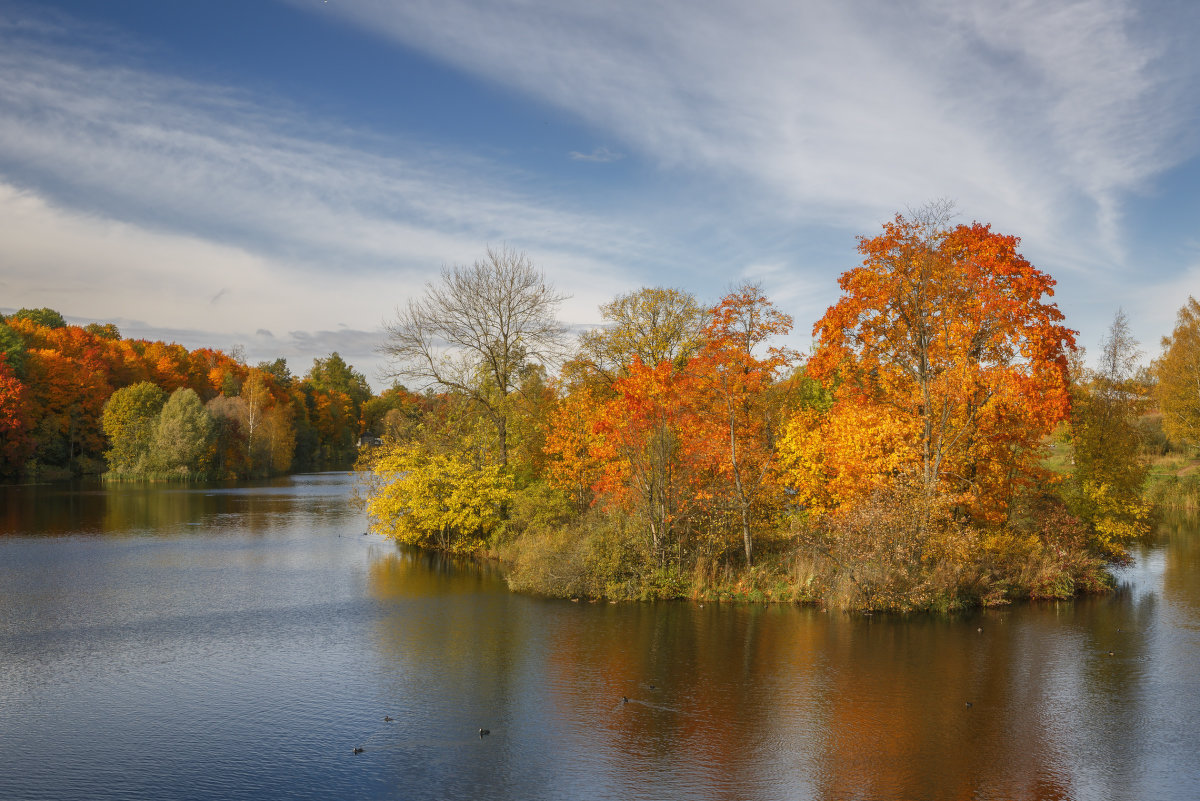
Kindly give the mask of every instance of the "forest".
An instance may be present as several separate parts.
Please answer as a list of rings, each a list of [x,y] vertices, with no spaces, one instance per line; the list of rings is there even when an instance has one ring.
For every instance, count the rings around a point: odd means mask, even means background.
[[[238,355],[205,348],[190,351],[181,345],[123,338],[113,324],[68,325],[57,310],[23,309],[0,321],[0,480],[52,480],[99,473],[110,479],[196,480],[259,477],[292,471],[349,468],[357,457],[360,434],[382,428],[387,413],[413,405],[408,393],[398,387],[374,396],[365,378],[335,353],[316,360],[304,378],[294,377],[283,359],[248,367]]]
[[[710,307],[679,288],[648,287],[619,296],[601,308],[604,325],[572,339],[555,318],[562,298],[523,252],[492,250],[474,264],[444,269],[389,325],[384,349],[410,386],[426,389],[414,414],[390,418],[381,445],[360,460],[372,529],[406,543],[453,553],[499,558],[514,589],[576,599],[716,598],[802,602],[860,610],[943,610],[1103,591],[1111,586],[1110,566],[1128,562],[1130,545],[1151,532],[1158,509],[1195,495],[1193,468],[1200,408],[1193,386],[1200,377],[1200,306],[1190,299],[1150,367],[1119,310],[1091,367],[1053,298],[1055,282],[1018,253],[1019,240],[979,223],[951,225],[949,207],[935,204],[887,223],[879,235],[859,238],[860,265],[839,276],[840,298],[813,326],[814,348],[802,355],[778,344],[795,322],[754,284],[736,287]]]

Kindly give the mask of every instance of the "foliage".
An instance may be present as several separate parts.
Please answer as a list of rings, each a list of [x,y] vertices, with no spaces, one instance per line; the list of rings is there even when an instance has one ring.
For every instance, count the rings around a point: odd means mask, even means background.
[[[789,421],[779,444],[780,457],[784,474],[794,490],[793,502],[818,517],[844,506],[854,506],[887,487],[895,477],[911,471],[919,459],[920,423],[890,405],[853,395],[839,401],[823,414],[813,409],[800,409]]]
[[[324,392],[339,392],[345,394],[357,408],[371,397],[371,391],[364,375],[350,367],[336,351],[325,358],[317,358],[305,379],[314,389]],[[286,375],[286,365],[283,370]]]
[[[1155,394],[1162,413],[1164,430],[1171,439],[1183,442],[1193,448],[1200,447],[1200,384],[1200,305],[1194,297],[1189,296],[1187,303],[1179,310],[1175,327],[1171,335],[1162,339],[1162,354],[1152,367],[1156,382]]]
[[[477,465],[459,454],[431,452],[416,443],[392,443],[376,458],[371,473],[376,486],[366,506],[373,527],[399,542],[436,548],[453,553],[472,553],[482,549],[502,521],[501,508],[512,498],[512,482],[500,465]]]
[[[0,353],[0,444],[0,478],[15,478],[20,472],[26,460],[33,450],[33,441],[29,435],[30,423],[25,402],[26,388],[9,365],[5,354]]]
[[[159,421],[159,416],[167,399],[166,392],[150,382],[141,382],[115,391],[104,404],[102,416],[102,426],[111,446],[105,453],[110,470],[126,474],[142,472],[148,469],[152,446]]]
[[[6,363],[15,376],[20,377],[24,375],[25,355],[25,345],[19,333],[0,319],[0,356]]]
[[[1017,252],[1018,238],[996,234],[983,224],[948,226],[948,208],[934,205],[909,219],[898,214],[879,237],[859,239],[863,265],[840,276],[843,295],[813,327],[818,346],[806,369],[809,376],[823,383],[838,381],[835,404],[890,406],[903,429],[916,428],[916,456],[912,468],[928,493],[952,493],[959,513],[1000,522],[1016,489],[1036,479],[1041,441],[1068,412],[1067,353],[1074,345],[1073,332],[1059,324],[1063,314],[1042,299],[1053,294],[1054,280],[1036,269]]]
[[[33,426],[31,431],[35,445],[34,458],[43,464],[60,466],[73,471],[84,461],[99,457],[105,445],[100,423],[103,405],[109,392],[103,367],[91,352],[72,356],[59,349],[35,348],[27,353],[25,384],[28,390],[25,402]]]
[[[439,284],[427,284],[425,295],[398,311],[396,321],[387,327],[388,340],[381,350],[395,363],[396,377],[410,377],[426,387],[459,393],[473,402],[493,424],[499,464],[508,465],[510,395],[519,388],[529,365],[556,361],[564,329],[553,316],[564,297],[556,293],[522,252],[488,249],[485,258],[468,265],[443,270]]]
[[[90,323],[84,326],[84,330],[99,339],[115,341],[122,339],[119,330],[115,324],[109,323],[104,324],[98,323]]]
[[[694,388],[691,375],[676,371],[667,360],[651,367],[634,358],[628,375],[613,383],[614,396],[599,408],[592,424],[596,436],[592,442],[592,455],[600,466],[594,490],[606,499],[606,503],[635,514],[646,522],[650,548],[661,564],[676,547],[678,531],[686,528],[694,506],[702,500],[700,453],[692,445],[696,442],[694,409],[689,404]]]
[[[703,340],[702,330],[706,321],[705,311],[691,294],[677,289],[655,287],[645,288],[620,296],[599,308],[606,326],[584,333],[581,337],[575,370],[590,370],[609,383],[628,374],[635,358],[645,365],[656,366],[665,360],[680,369],[699,349]]]
[[[580,515],[592,506],[595,496],[594,488],[600,480],[601,460],[597,454],[601,445],[596,431],[594,415],[599,406],[599,401],[594,393],[585,386],[561,399],[550,414],[549,429],[544,449],[549,458],[547,469],[549,479],[553,486],[565,493]]]
[[[1118,310],[1104,344],[1099,369],[1092,371],[1079,367],[1072,388],[1072,409],[1069,428],[1073,455],[1073,467],[1069,483],[1068,499],[1074,513],[1090,524],[1092,530],[1091,545],[1096,551],[1117,560],[1126,558],[1126,544],[1150,531],[1150,507],[1142,498],[1148,468],[1141,458],[1143,435],[1138,422],[1143,403],[1141,383],[1137,380],[1137,365],[1140,355],[1123,312]]]
[[[10,371],[0,380],[11,405],[19,394],[20,411],[9,413],[9,436],[0,442],[0,464],[5,478],[19,478],[21,474],[58,477],[103,470],[106,454],[117,461],[109,464],[110,472],[123,478],[150,477],[149,460],[130,472],[136,460],[115,448],[103,428],[103,406],[115,392],[146,382],[169,394],[180,388],[191,388],[202,402],[212,403],[217,419],[211,466],[219,475],[233,477],[352,462],[360,423],[358,408],[345,392],[292,381],[282,358],[259,368],[248,368],[238,355],[207,348],[190,351],[179,344],[122,338],[113,324],[66,325],[54,310],[25,310],[0,323],[0,344]],[[365,379],[334,353],[327,359],[318,359],[313,379],[321,387],[342,387],[356,398],[370,398]]]
[[[621,515],[610,515],[597,508],[564,522],[526,527],[521,536],[501,552],[509,566],[506,579],[513,590],[563,597],[609,598],[615,600],[637,600],[681,597],[686,587],[678,582],[652,581],[653,577],[666,577],[642,534],[639,520]]]
[[[758,353],[770,338],[789,334],[793,319],[776,308],[757,285],[748,284],[729,294],[711,312],[711,318],[703,333],[703,347],[687,368],[698,378],[699,401],[703,409],[698,425],[709,430],[700,433],[699,444],[708,445],[712,468],[736,507],[747,565],[753,562],[753,529],[780,504],[775,438],[778,425],[779,393],[772,391],[776,378],[796,358],[790,351],[775,346]]]
[[[8,317],[9,321],[24,320],[43,327],[53,329],[63,328],[67,325],[65,320],[61,314],[53,309],[45,308],[30,309],[24,307]]]
[[[260,362],[256,367],[263,372],[272,376],[277,385],[285,388],[290,386],[293,380],[293,377],[285,359],[281,357],[269,362]]]
[[[196,392],[189,388],[181,388],[174,391],[166,401],[160,414],[152,445],[150,464],[151,469],[169,473],[182,474],[203,473],[209,469],[213,442],[213,422]]]
[[[389,412],[398,412],[404,417],[416,412],[416,407],[419,401],[401,385],[395,385],[364,402],[361,411],[363,430],[382,437],[388,430],[387,420]]]

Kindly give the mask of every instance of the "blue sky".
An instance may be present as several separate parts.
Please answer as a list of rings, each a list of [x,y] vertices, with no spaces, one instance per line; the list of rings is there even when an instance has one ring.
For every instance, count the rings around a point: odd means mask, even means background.
[[[857,264],[856,236],[874,235],[892,214],[941,198],[955,200],[963,222],[977,219],[1022,238],[1022,253],[1059,282],[1056,300],[1091,352],[1121,306],[1150,357],[1188,294],[1200,294],[1200,56],[1200,4],[1081,0],[1070,2],[929,0],[911,3],[501,0],[261,0],[125,0],[0,2],[0,310],[49,305],[75,321],[115,321],[126,335],[245,350],[250,362],[284,356],[297,375],[335,349],[381,387],[381,325],[445,265],[474,261],[491,244],[523,249],[569,299],[561,317],[576,327],[596,324],[599,304],[642,286],[672,285],[714,302],[733,284],[756,279],[797,322],[792,344],[806,349],[812,324],[837,297],[836,276]]]

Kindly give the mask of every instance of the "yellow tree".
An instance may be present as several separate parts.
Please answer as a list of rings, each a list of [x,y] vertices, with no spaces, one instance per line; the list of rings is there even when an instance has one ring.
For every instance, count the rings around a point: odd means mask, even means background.
[[[374,484],[366,508],[373,525],[386,535],[404,543],[460,553],[471,553],[480,550],[503,520],[502,510],[512,497],[512,479],[499,464],[479,465],[459,452],[432,452],[418,443],[390,443],[373,464],[370,481]]]
[[[1131,334],[1123,310],[1118,310],[1103,346],[1099,366],[1094,370],[1080,370],[1074,381],[1070,425],[1074,467],[1070,482],[1073,511],[1090,525],[1092,546],[1111,558],[1120,559],[1126,555],[1125,543],[1149,532],[1149,506],[1141,498],[1148,467],[1141,458],[1142,437],[1137,422],[1143,404],[1141,386],[1135,377],[1141,352]]]
[[[703,339],[702,331],[706,323],[705,312],[690,293],[675,289],[659,287],[647,287],[618,297],[599,308],[606,326],[583,334],[580,339],[580,361],[603,376],[609,383],[629,374],[634,358],[649,367],[655,367],[664,360],[679,368],[700,349]]]
[[[1194,297],[1189,296],[1187,303],[1179,310],[1176,325],[1171,335],[1162,339],[1163,353],[1154,365],[1154,373],[1157,379],[1156,396],[1163,415],[1164,430],[1170,438],[1194,447],[1200,446],[1200,305]]]

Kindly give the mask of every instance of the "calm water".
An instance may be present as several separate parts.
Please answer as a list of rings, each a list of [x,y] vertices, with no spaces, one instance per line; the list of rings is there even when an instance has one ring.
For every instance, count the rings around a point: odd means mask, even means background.
[[[1195,799],[1200,789],[1200,533],[1175,525],[1162,545],[1145,549],[1111,598],[1001,610],[955,619],[856,617],[797,608],[678,603],[647,605],[580,604],[510,595],[496,572],[408,551],[363,532],[364,518],[349,504],[350,476],[324,473],[239,488],[0,488],[0,799],[448,799],[893,799]]]

